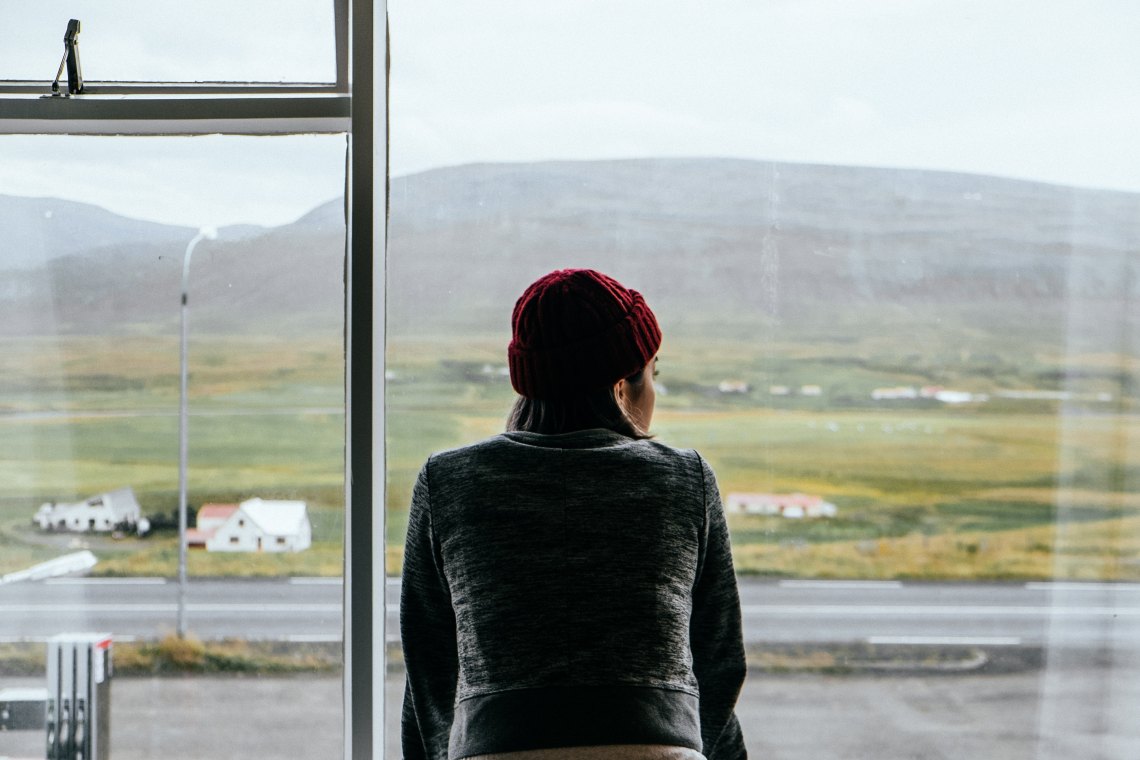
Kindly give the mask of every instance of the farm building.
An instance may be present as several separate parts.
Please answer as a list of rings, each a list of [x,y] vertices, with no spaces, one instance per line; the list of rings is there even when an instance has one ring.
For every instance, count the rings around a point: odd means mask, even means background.
[[[239,504],[228,504],[208,503],[200,507],[196,516],[196,527],[187,530],[187,543],[189,548],[205,549],[207,541],[226,521],[239,508]]]
[[[837,513],[837,507],[832,503],[825,501],[821,497],[799,493],[785,494],[753,493],[743,493],[736,492],[728,494],[725,505],[726,511],[732,513],[764,515],[777,515],[793,519],[803,518],[834,517]]]
[[[742,380],[731,379],[727,379],[721,381],[718,385],[718,391],[723,394],[746,394],[750,392],[750,387],[748,383]]]
[[[127,487],[95,496],[76,503],[60,503],[52,502],[41,504],[32,519],[41,529],[78,532],[109,532],[119,529],[137,529],[142,518],[140,506],[131,487]]]
[[[896,387],[883,387],[874,389],[871,394],[872,399],[877,400],[905,400],[916,399],[920,396],[918,390],[912,386],[898,386]]]
[[[920,396],[923,398],[932,398],[947,404],[958,404],[974,402],[984,402],[988,400],[988,394],[975,394],[970,392],[947,389],[940,386],[923,386],[920,390]]]
[[[253,498],[237,504],[205,504],[198,512],[196,529],[187,532],[188,547],[204,548],[208,551],[249,552],[296,552],[306,550],[311,544],[311,524],[308,517],[306,503],[301,501],[267,500]]]

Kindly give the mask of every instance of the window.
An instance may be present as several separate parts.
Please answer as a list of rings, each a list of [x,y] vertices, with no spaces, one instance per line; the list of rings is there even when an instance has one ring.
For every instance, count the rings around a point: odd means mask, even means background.
[[[383,5],[335,0],[265,4],[264,14],[221,2],[205,5],[197,33],[148,4],[123,1],[76,6],[86,90],[70,97],[46,98],[66,18],[39,8],[6,25],[22,33],[0,56],[0,148],[6,169],[0,193],[23,201],[3,218],[31,236],[0,256],[5,283],[3,426],[21,437],[2,436],[5,461],[31,462],[21,480],[5,479],[0,519],[18,516],[30,495],[59,490],[74,498],[124,485],[115,479],[128,473],[155,525],[155,555],[178,545],[178,489],[163,485],[180,454],[167,407],[177,400],[177,317],[170,320],[166,287],[151,287],[189,267],[189,509],[210,500],[227,502],[255,487],[265,495],[305,500],[313,525],[311,549],[286,555],[227,555],[234,566],[311,578],[306,629],[287,632],[298,646],[327,649],[338,671],[342,637],[346,659],[344,686],[334,673],[309,690],[320,702],[320,729],[307,732],[312,756],[372,757],[381,733],[382,689],[373,687],[372,664],[383,660],[383,570],[373,568],[374,525],[368,506],[381,492],[369,476],[383,452],[381,411],[371,403],[376,337],[383,334],[383,312],[372,314],[383,265],[384,192],[373,192],[373,177],[384,177],[384,121],[372,109],[385,100]],[[135,721],[116,724],[116,744],[142,741],[149,753],[166,741],[153,728],[165,722],[141,709]],[[279,716],[269,710],[246,756],[280,756],[298,750],[295,741],[265,742]],[[0,552],[4,573],[43,558],[47,550],[21,547]],[[78,588],[90,607],[82,627],[99,622],[97,597],[112,584],[95,579]],[[336,302],[322,317],[302,324],[314,300],[330,305],[324,275],[332,275]],[[115,544],[115,558],[92,546],[102,567],[138,553],[128,539]],[[190,578],[188,630],[210,640],[202,615],[195,622],[195,578]],[[141,603],[148,587],[174,584],[166,567],[149,583],[130,575]],[[176,695],[147,699],[154,711],[184,712]],[[207,549],[189,559],[190,569],[227,564]],[[258,246],[276,267],[248,279]],[[42,736],[25,751],[6,733],[0,754],[34,754]],[[73,626],[63,619],[27,623],[34,638],[52,626]],[[290,291],[290,278],[306,278],[304,298]],[[276,317],[263,310],[274,303],[292,305]],[[276,336],[274,346],[251,338],[257,331]],[[201,725],[217,726],[220,715],[199,715]],[[211,206],[217,221],[191,217]],[[48,421],[30,433],[34,417],[48,412]],[[0,605],[21,591],[0,588]],[[260,713],[249,704],[241,711],[250,720]],[[217,229],[187,246],[210,223]],[[170,747],[166,754],[210,749]]]
[[[426,453],[497,431],[511,395],[502,376],[505,308],[533,276],[566,264],[601,267],[645,292],[667,325],[658,431],[664,441],[702,449],[715,464],[726,499],[742,505],[791,504],[799,519],[747,510],[731,516],[757,669],[808,669],[801,679],[767,675],[748,684],[739,709],[755,754],[776,754],[806,738],[848,755],[881,754],[884,736],[918,754],[1044,754],[1132,757],[1140,743],[1134,724],[1138,507],[1136,194],[1140,186],[1129,146],[1136,121],[1134,9],[1121,3],[1031,8],[1017,4],[731,3],[697,10],[640,3],[481,4],[465,8],[394,2],[392,261],[385,260],[385,80],[384,2],[273,2],[251,23],[245,4],[211,2],[172,25],[160,4],[122,1],[77,5],[87,95],[45,99],[64,21],[38,7],[2,20],[19,32],[0,49],[0,196],[70,199],[124,212],[126,200],[91,195],[102,165],[117,173],[104,189],[133,191],[156,176],[140,158],[173,156],[143,222],[181,227],[175,258],[201,223],[170,216],[194,198],[273,197],[280,189],[313,190],[272,173],[247,189],[247,162],[201,158],[239,139],[282,150],[264,164],[293,171],[308,137],[348,135],[345,373],[345,547],[345,757],[396,756],[396,732],[381,733],[386,587],[381,556],[397,571],[409,487]],[[82,285],[118,266],[113,253],[95,262],[69,259],[38,276],[6,240],[0,318],[0,463],[23,463],[0,479],[0,521],[27,523],[28,505],[61,495],[80,502],[84,485],[153,457],[167,468],[176,456],[115,433],[134,430],[155,437],[171,419],[172,373],[149,362],[169,355],[153,323],[112,335],[84,333],[85,326],[133,315],[155,294],[140,285],[118,300],[91,298]],[[191,441],[190,473],[249,454],[243,440],[287,427],[258,401],[287,399],[324,438],[338,425],[325,389],[303,400],[325,358],[314,348],[285,340],[297,364],[237,340],[192,350],[191,388],[211,388],[190,419],[214,441],[213,462]],[[253,288],[215,277],[199,315],[215,329],[271,292],[275,271]],[[252,229],[222,227],[217,248],[204,238],[195,263],[248,247]],[[238,388],[220,359],[244,353],[264,385]],[[4,227],[34,233],[62,211],[30,205]],[[3,544],[4,573],[46,558],[27,542]],[[223,179],[190,194],[180,180],[210,159]],[[177,490],[147,469],[168,531]],[[813,673],[913,668],[923,675],[818,679]],[[332,509],[315,514],[314,540],[340,532]],[[249,757],[288,754],[265,728]],[[0,586],[0,605],[38,602],[14,583]],[[799,621],[845,637],[807,646]],[[35,755],[42,739],[25,748],[5,732],[0,754]],[[117,417],[124,404],[156,404],[154,416]],[[323,683],[311,696],[332,705],[341,689]],[[86,221],[61,237],[70,246],[96,226]],[[834,504],[835,516],[807,517],[810,504]],[[163,724],[162,703],[137,723]]]
[[[1124,4],[1051,4],[784,2],[701,5],[547,3],[531,8],[496,1],[463,8],[392,0],[392,197],[388,292],[389,518],[391,563],[397,565],[411,485],[426,455],[500,431],[513,394],[503,373],[511,307],[528,282],[557,267],[596,266],[645,294],[665,329],[655,431],[665,443],[700,449],[716,469],[725,500],[741,507],[730,516],[753,666],[739,709],[752,755],[951,756],[967,751],[986,756],[1062,754],[1127,758],[1138,754],[1135,611],[1140,567],[1140,466],[1137,230],[1140,161],[1121,158],[1140,114],[1131,73],[1140,65],[1132,39],[1140,16]],[[1000,699],[1002,719],[989,720],[987,706]]]

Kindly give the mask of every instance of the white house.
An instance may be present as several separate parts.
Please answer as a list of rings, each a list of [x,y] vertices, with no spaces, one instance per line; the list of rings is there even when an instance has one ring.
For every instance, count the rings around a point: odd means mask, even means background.
[[[307,507],[305,501],[265,500],[254,498],[242,502],[226,516],[222,517],[219,509],[207,515],[207,525],[203,526],[201,512],[199,516],[198,533],[203,534],[205,547],[209,551],[248,552],[297,552],[310,548],[312,536],[311,524],[307,514]]]
[[[912,386],[898,386],[896,387],[883,387],[874,389],[871,394],[873,400],[902,400],[917,399],[919,396],[919,390]]]
[[[110,532],[119,527],[137,528],[142,518],[141,509],[132,488],[127,487],[88,498],[84,501],[75,503],[62,503],[50,502],[42,504],[36,512],[33,519],[40,529],[79,532]]]
[[[837,513],[837,507],[832,503],[825,501],[819,496],[796,493],[789,494],[747,493],[734,492],[727,495],[725,506],[726,512],[765,515],[778,515],[791,519],[826,517],[834,517]]]
[[[970,392],[947,389],[940,386],[923,386],[920,391],[921,398],[931,398],[947,404],[961,404],[973,402],[986,402],[989,398],[987,394],[975,394]]]
[[[721,381],[718,385],[718,391],[723,394],[747,394],[750,390],[750,386],[746,381],[735,379],[727,379]]]

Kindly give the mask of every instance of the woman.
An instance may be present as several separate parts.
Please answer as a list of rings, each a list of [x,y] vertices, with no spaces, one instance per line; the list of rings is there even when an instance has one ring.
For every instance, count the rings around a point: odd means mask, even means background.
[[[579,269],[554,271],[532,284],[514,306],[509,361],[512,384],[519,395],[503,435],[430,457],[418,476],[410,511],[402,581],[401,630],[407,678],[402,721],[404,758],[503,758],[511,760],[686,759],[733,760],[747,756],[733,709],[745,675],[739,604],[725,520],[712,470],[695,451],[674,449],[648,438],[655,397],[652,379],[662,332],[641,295],[599,272]]]

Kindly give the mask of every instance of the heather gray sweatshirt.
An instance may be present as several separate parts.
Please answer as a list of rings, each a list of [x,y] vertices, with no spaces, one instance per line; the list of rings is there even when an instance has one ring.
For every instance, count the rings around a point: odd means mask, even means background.
[[[689,747],[714,760],[746,758],[734,706],[745,675],[739,602],[725,520],[713,472],[697,453],[646,440],[636,441],[608,430],[589,430],[562,435],[508,433],[430,457],[418,476],[410,509],[401,594],[401,629],[407,677],[402,723],[404,757],[440,760],[532,749],[614,744],[650,744]]]

